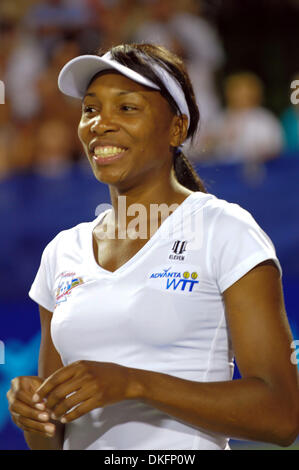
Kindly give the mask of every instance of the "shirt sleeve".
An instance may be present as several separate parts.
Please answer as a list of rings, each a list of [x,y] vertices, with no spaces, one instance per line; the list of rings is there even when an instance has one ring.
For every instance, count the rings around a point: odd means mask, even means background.
[[[52,312],[54,311],[55,305],[55,299],[52,286],[51,279],[51,273],[49,255],[50,247],[48,244],[42,255],[40,265],[38,271],[28,294],[31,299],[36,302],[43,307]]]
[[[269,237],[256,222],[250,213],[236,204],[227,203],[216,218],[214,225],[214,234],[211,247],[212,253],[212,270],[220,291],[222,293],[233,284],[253,268],[260,263],[267,260],[273,260],[282,276],[282,271],[280,263],[276,255],[275,247]]]

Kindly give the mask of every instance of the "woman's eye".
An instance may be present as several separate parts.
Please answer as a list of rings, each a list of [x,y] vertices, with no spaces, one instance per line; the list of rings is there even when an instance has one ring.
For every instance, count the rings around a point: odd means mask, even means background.
[[[98,111],[92,106],[84,106],[83,109],[84,114],[88,115],[96,113]],[[136,111],[138,108],[136,106],[126,105],[121,105],[120,107],[121,111],[129,112],[132,111]]]
[[[121,109],[125,111],[137,110],[138,109],[134,106],[127,105],[123,105],[122,104]]]
[[[85,106],[84,109],[84,113],[88,113],[87,114],[95,112],[95,108],[94,108],[91,106]]]

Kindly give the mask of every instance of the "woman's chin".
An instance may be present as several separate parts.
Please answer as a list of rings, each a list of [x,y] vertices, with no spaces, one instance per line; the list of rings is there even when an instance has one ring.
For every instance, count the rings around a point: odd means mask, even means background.
[[[93,172],[96,179],[100,182],[104,184],[110,185],[114,185],[121,184],[124,175],[121,175],[119,171],[116,171],[111,168],[105,167],[104,169],[94,168],[93,167]]]

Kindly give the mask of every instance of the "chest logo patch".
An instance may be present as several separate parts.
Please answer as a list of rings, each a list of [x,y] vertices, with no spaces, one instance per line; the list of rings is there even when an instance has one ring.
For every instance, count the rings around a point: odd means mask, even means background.
[[[185,258],[186,257],[182,254],[186,251],[187,241],[182,241],[178,240],[174,242],[174,243],[171,250],[172,252],[173,253],[169,255],[169,259],[183,261]]]
[[[172,271],[170,266],[170,268],[164,269],[158,272],[151,273],[149,277],[150,280],[155,281],[156,287],[160,288],[164,288],[165,290],[169,290],[187,292],[191,292],[196,289],[197,285],[199,284],[198,277],[198,272],[194,271]],[[153,285],[153,283],[150,284]]]
[[[82,277],[77,277],[76,273],[70,272],[64,272],[60,274],[59,279],[59,283],[55,293],[56,301],[56,306],[62,302],[65,302],[71,294],[74,288],[75,288],[84,283]]]

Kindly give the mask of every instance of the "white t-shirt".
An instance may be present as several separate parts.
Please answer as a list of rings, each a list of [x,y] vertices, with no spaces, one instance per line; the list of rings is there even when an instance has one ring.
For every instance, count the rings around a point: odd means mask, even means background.
[[[184,379],[198,382],[231,380],[233,373],[233,353],[225,315],[222,293],[251,269],[264,260],[273,259],[282,272],[272,243],[249,213],[236,204],[229,203],[210,194],[195,192],[190,195],[164,222],[139,252],[113,273],[98,266],[93,253],[92,233],[103,217],[103,213],[92,222],[82,223],[71,229],[59,233],[45,248],[40,267],[29,294],[32,299],[53,313],[51,328],[53,342],[65,365],[80,360],[111,362],[130,367],[163,373]],[[64,449],[161,450],[227,449],[228,437],[214,434],[187,424],[137,400],[127,400],[116,404],[97,409],[66,425]]]

